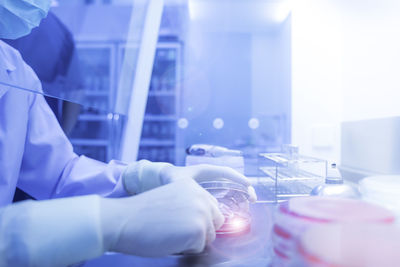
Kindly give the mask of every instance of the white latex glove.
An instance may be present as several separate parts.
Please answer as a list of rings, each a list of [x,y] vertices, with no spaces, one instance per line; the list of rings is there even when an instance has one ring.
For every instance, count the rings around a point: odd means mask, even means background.
[[[0,266],[11,266],[15,267],[24,266],[56,267],[67,266],[81,261],[100,256],[104,253],[103,240],[100,219],[100,197],[91,194],[91,196],[75,197],[60,199],[41,201],[23,201],[16,204],[9,205],[0,209]]]
[[[104,238],[104,245],[106,250],[149,257],[164,256],[175,253],[187,252],[196,253],[203,251],[205,245],[215,239],[216,232],[223,224],[224,218],[218,207],[217,200],[191,179],[185,179],[149,191],[133,197],[118,199],[102,199],[101,210],[101,219]]]
[[[194,179],[198,183],[210,181],[223,180],[227,179],[240,184],[244,185],[248,188],[249,198],[250,202],[255,202],[257,198],[254,188],[250,184],[249,180],[245,176],[233,169],[229,167],[218,166],[205,164],[199,164],[201,165],[196,165],[184,167],[179,167],[171,165],[165,167],[161,170],[160,175],[162,184],[167,184],[178,180],[190,178]]]
[[[213,181],[221,179],[227,179],[247,186],[249,195],[249,199],[251,202],[255,202],[257,198],[254,188],[250,184],[249,180],[245,176],[231,168],[204,164],[184,167],[178,167],[168,163],[154,163],[146,160],[142,160],[129,165],[123,175],[123,181],[126,191],[131,194],[138,194],[169,183],[183,179],[192,179],[198,182]]]

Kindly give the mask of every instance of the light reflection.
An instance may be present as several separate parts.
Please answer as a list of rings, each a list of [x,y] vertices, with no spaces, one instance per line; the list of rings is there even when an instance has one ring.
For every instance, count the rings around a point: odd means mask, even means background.
[[[213,123],[213,127],[216,129],[218,129],[218,130],[223,128],[224,127],[224,123],[223,119],[219,118],[215,118],[217,119],[214,119]]]

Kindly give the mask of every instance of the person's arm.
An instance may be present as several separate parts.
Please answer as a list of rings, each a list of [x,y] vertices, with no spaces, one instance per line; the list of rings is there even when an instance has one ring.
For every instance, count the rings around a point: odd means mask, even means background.
[[[247,187],[250,202],[255,202],[257,198],[254,188],[251,186],[250,182],[244,175],[229,167],[219,166],[204,164],[182,167],[175,166],[169,163],[155,162],[151,162],[146,160],[130,163],[122,175],[122,181],[127,192],[133,195],[142,193],[160,186],[166,185],[176,181],[191,179],[199,183],[208,181],[229,180],[234,183],[242,184]]]
[[[32,94],[29,115],[24,154],[20,171],[20,175],[18,183],[18,187],[39,200],[51,198],[91,194],[98,194],[105,197],[119,197],[128,195],[123,187],[121,179],[122,174],[127,165],[118,161],[112,161],[107,164],[84,156],[78,156],[73,152],[73,148],[70,142],[63,132],[53,113],[45,101],[44,97],[39,94]]]
[[[213,241],[216,236],[215,230],[220,228],[225,219],[218,208],[216,199],[189,178],[132,197],[113,199],[101,198],[95,195],[42,201],[26,201],[8,206],[0,210],[0,267],[7,266],[39,266],[43,267],[52,266],[65,266],[102,255],[106,251],[114,251],[141,256],[154,257],[184,252],[201,252],[207,244]]]
[[[69,196],[96,194],[106,197],[119,197],[141,193],[153,188],[170,183],[181,178],[202,181],[209,179],[224,178],[239,182],[249,186],[249,181],[242,175],[228,168],[205,165],[184,168],[176,167],[166,163],[151,163],[147,161],[134,162],[128,165],[118,161],[110,161],[108,164],[75,154],[71,144],[63,132],[56,118],[43,97],[38,93],[42,92],[40,82],[31,68],[24,63],[16,51],[11,51],[19,62],[19,68],[15,71],[19,81],[24,84],[21,86],[39,94],[31,93],[29,101],[29,107],[28,122],[22,162],[19,172],[18,187],[32,196],[39,200]],[[251,199],[255,200],[255,192],[249,187],[249,195],[254,195]]]
[[[0,267],[13,266],[17,267],[22,266],[65,266],[102,255],[104,249],[100,216],[100,197],[93,195],[89,196],[42,201],[25,201],[7,206],[4,208],[0,209]]]

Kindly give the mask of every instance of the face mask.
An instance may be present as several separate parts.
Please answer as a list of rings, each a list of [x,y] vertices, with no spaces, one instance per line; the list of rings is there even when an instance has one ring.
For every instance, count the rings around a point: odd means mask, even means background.
[[[41,20],[46,17],[52,0],[0,0],[0,38],[11,39],[16,39],[21,37],[30,33],[33,28],[39,26]]]

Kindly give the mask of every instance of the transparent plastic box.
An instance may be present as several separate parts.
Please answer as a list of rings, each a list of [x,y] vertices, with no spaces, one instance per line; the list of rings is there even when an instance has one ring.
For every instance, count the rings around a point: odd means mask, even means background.
[[[288,199],[294,197],[309,196],[313,188],[319,185],[324,184],[327,170],[327,161],[320,159],[299,154],[297,147],[289,146],[284,146],[281,153],[259,153],[259,168],[263,174],[258,179],[256,189],[259,200],[257,201],[266,202],[280,202]]]

